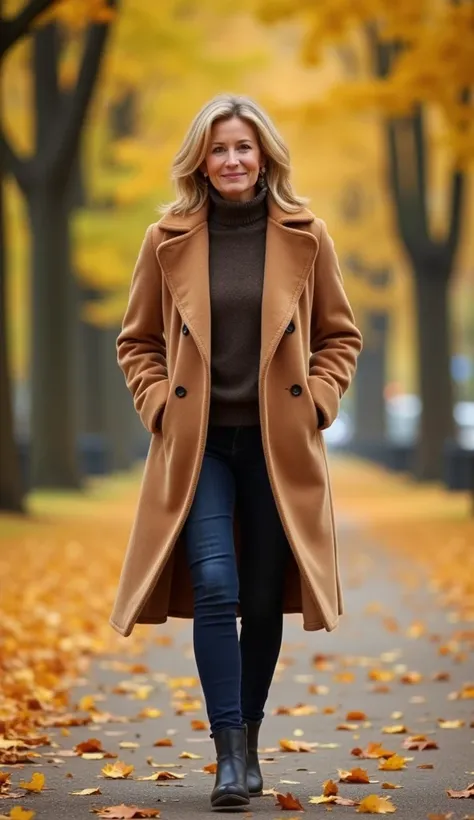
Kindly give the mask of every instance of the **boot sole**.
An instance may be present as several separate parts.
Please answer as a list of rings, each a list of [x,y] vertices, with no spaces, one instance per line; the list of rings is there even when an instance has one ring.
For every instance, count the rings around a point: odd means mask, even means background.
[[[262,796],[263,794],[263,789],[257,792],[249,792],[249,794],[250,798]]]
[[[249,798],[240,795],[232,794],[225,794],[215,800],[211,806],[211,810],[215,810],[238,811],[247,808],[250,802]]]

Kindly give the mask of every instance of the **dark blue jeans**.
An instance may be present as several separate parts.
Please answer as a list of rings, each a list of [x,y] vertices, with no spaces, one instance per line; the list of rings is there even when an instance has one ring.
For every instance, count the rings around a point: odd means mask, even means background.
[[[245,720],[257,721],[263,718],[265,705],[282,642],[284,577],[290,550],[273,497],[263,452],[260,426],[224,427],[210,426],[200,475],[193,503],[183,531],[194,592],[194,650],[212,733],[224,728],[240,727]],[[240,586],[234,546],[233,527],[234,502],[238,508],[242,546],[240,562]],[[237,629],[236,608],[239,601],[241,609],[240,646]]]

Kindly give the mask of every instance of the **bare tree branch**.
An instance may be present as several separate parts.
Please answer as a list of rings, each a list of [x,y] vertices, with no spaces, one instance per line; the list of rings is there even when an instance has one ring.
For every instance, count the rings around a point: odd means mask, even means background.
[[[80,71],[75,89],[66,102],[61,126],[58,130],[58,135],[53,150],[55,173],[61,175],[67,171],[76,153],[84,121],[86,117],[92,95],[98,79],[100,66],[111,26],[109,22],[104,23],[94,23],[89,26]],[[108,6],[114,10],[116,6],[116,0],[109,0]]]
[[[20,39],[27,34],[38,16],[53,4],[54,0],[31,0],[14,18],[0,21],[0,58]]]

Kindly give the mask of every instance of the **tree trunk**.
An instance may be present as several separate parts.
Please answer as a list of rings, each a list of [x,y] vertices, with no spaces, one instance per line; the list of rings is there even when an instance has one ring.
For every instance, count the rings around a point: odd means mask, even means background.
[[[445,441],[453,437],[454,427],[452,410],[453,404],[453,389],[450,371],[450,341],[448,299],[448,270],[444,276],[431,269],[425,270],[415,265],[415,282],[417,299],[419,383],[423,404],[415,463],[415,476],[421,480],[438,480],[443,472],[443,450]]]
[[[81,486],[76,447],[77,413],[74,369],[71,364],[76,361],[75,350],[75,284],[69,273],[70,240],[69,233],[69,214],[63,190],[47,184],[35,187],[29,200],[33,247],[32,317],[33,321],[31,369],[32,408],[30,457],[31,483],[33,487],[77,488]]]
[[[5,510],[13,512],[25,512],[24,501],[24,491],[20,471],[19,456],[15,444],[13,411],[8,350],[6,298],[6,258],[5,243],[3,167],[3,151],[0,146],[0,456],[0,510]]]
[[[355,402],[355,444],[358,451],[365,448],[368,456],[378,447],[381,448],[385,440],[386,424],[384,393],[388,328],[388,318],[387,313],[367,312],[364,336],[364,348],[358,360],[357,377],[354,384]]]

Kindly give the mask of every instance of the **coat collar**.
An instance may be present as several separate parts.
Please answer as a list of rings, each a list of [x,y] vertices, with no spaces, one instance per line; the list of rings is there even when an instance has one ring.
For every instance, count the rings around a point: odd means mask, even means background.
[[[263,379],[266,370],[283,335],[296,310],[297,304],[314,264],[319,244],[314,232],[307,226],[314,222],[314,216],[309,210],[303,209],[293,214],[285,213],[269,195],[263,294],[262,298],[261,327],[260,375]],[[208,203],[193,214],[178,217],[165,216],[158,224],[163,231],[172,235],[162,239],[157,248],[157,257],[171,293],[183,320],[190,330],[205,363],[210,368],[211,352],[211,315],[209,285],[209,234],[207,228]]]
[[[158,223],[161,229],[178,233],[185,233],[192,230],[202,223],[207,221],[209,205],[207,200],[197,211],[183,215],[177,215],[167,214]],[[279,224],[290,226],[296,224],[308,224],[314,221],[314,215],[307,209],[302,207],[299,211],[293,213],[289,213],[283,210],[276,202],[272,195],[269,193],[267,198],[268,212],[269,217]]]

